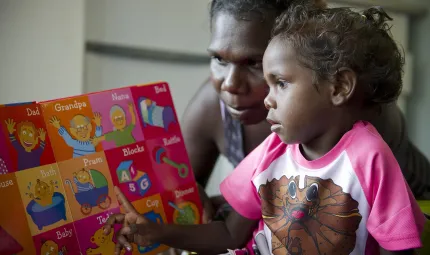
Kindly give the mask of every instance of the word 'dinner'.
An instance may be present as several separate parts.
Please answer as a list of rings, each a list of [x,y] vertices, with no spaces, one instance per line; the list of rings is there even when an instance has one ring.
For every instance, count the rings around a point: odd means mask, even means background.
[[[168,84],[164,82],[132,86],[40,102],[29,102],[0,106],[0,199],[5,206],[0,207],[0,255],[23,254],[113,254],[117,240],[113,234],[107,236],[103,235],[103,227],[110,215],[123,212],[114,192],[114,186],[119,187],[136,209],[149,220],[159,224],[201,224],[202,209],[194,176],[185,148],[181,131]],[[133,254],[157,254],[169,248],[159,243],[146,247],[134,246]]]

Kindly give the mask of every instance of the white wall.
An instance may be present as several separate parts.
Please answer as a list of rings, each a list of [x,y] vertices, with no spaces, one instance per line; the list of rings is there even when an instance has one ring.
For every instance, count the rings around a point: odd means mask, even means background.
[[[419,17],[413,20],[411,24],[411,47],[415,54],[415,70],[414,68],[415,88],[413,92],[412,91],[413,100],[410,101],[408,107],[408,118],[409,126],[412,139],[428,158],[430,158],[430,87],[430,35],[429,31],[430,23],[430,13],[427,13],[427,15]]]
[[[32,0],[0,0],[0,104],[36,100],[43,100],[82,93],[84,37],[84,0],[63,1],[53,0],[36,1]]]
[[[192,53],[201,53],[206,54],[206,48],[209,42],[209,16],[208,16],[210,0],[157,0],[153,1],[147,0],[86,0],[86,16],[87,22],[86,39],[92,41],[107,42],[121,45],[153,48]]]

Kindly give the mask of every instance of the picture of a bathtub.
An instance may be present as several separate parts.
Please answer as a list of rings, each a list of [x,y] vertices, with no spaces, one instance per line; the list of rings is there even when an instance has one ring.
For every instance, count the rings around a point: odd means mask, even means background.
[[[52,200],[52,204],[46,206],[42,206],[37,203],[33,200],[27,205],[26,210],[31,217],[33,221],[37,226],[40,231],[45,227],[53,224],[61,220],[67,220],[66,212],[65,201],[64,195],[58,192],[54,192]]]

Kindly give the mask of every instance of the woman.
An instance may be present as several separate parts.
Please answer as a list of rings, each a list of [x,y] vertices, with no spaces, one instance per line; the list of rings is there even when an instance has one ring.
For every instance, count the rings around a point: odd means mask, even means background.
[[[211,20],[211,40],[208,50],[212,58],[211,63],[211,77],[202,85],[193,98],[185,111],[182,122],[182,130],[192,166],[198,183],[204,187],[212,172],[215,162],[220,154],[225,156],[235,166],[270,134],[269,124],[265,121],[267,112],[264,106],[263,101],[267,92],[267,86],[263,77],[261,61],[268,42],[272,26],[277,16],[288,7],[292,1],[236,0],[212,0],[210,12]],[[430,163],[410,141],[407,134],[404,118],[399,108],[393,104],[382,109],[378,112],[365,112],[363,118],[374,124],[393,151],[416,198],[421,199],[430,198],[427,194],[430,190]],[[201,187],[202,198],[204,202],[205,214],[204,219],[209,220],[213,217],[214,211],[211,206],[218,208],[223,202],[222,197],[214,197],[209,200]],[[317,5],[324,7],[324,1],[314,0]]]

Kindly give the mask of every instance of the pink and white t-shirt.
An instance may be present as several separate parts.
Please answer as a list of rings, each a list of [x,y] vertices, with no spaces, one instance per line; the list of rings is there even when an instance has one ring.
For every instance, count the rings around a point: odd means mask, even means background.
[[[366,122],[357,122],[350,131],[345,134],[334,148],[317,160],[309,161],[303,157],[298,144],[292,145],[285,145],[275,133],[271,135],[242,161],[229,177],[221,183],[221,191],[226,200],[238,213],[247,218],[260,221],[259,227],[254,233],[254,238],[248,245],[248,249],[251,254],[258,253],[262,255],[275,254],[306,254],[310,255],[321,254],[379,254],[379,245],[387,250],[402,250],[422,247],[420,236],[424,227],[425,218],[414,198],[390,149],[373,126]]]

